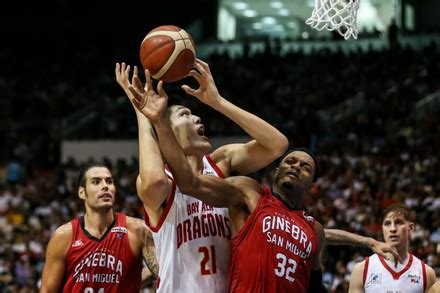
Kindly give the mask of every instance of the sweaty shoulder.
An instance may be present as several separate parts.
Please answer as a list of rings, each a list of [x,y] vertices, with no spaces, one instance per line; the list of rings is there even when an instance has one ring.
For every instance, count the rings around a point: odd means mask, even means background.
[[[363,275],[363,273],[366,261],[364,260],[360,262],[358,262],[356,263],[353,268],[352,274],[356,274]]]
[[[132,232],[134,236],[137,236],[132,240],[136,240],[136,239],[140,241],[140,243],[146,243],[147,239],[150,234],[150,230],[143,220],[136,218],[127,216],[126,218],[127,224],[127,228],[131,234]]]
[[[359,293],[364,292],[363,283],[363,279],[364,269],[366,261],[364,259],[364,261],[356,263],[351,274],[350,278],[349,289],[349,293]]]
[[[53,237],[64,238],[70,238],[71,241],[72,235],[72,226],[71,222],[69,222],[62,225],[55,230]]]
[[[141,219],[129,216],[126,216],[127,227],[128,226],[130,228],[136,228],[143,225],[144,223],[145,222]]]
[[[68,249],[69,248],[72,241],[72,226],[70,222],[67,223],[62,225],[56,229],[51,239],[51,243],[56,243],[56,247],[61,251],[67,253]]]
[[[433,268],[428,265],[425,264],[426,268],[427,276],[427,288],[429,288],[435,284],[436,282],[436,273]],[[438,286],[439,291],[437,292],[440,292],[440,286]]]
[[[144,221],[138,218],[127,216],[126,218],[127,226],[128,230],[134,232],[139,232],[145,230],[145,229],[148,230],[148,228]]]

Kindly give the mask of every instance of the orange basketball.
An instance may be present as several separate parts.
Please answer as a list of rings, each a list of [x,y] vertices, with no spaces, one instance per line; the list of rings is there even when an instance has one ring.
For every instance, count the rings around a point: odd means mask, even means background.
[[[196,54],[196,47],[192,38],[185,30],[173,25],[164,25],[155,28],[148,33],[143,40],[140,47],[140,59],[144,69],[148,69],[152,77],[157,80],[161,80],[165,82],[173,82],[181,79],[185,77],[193,67]]]

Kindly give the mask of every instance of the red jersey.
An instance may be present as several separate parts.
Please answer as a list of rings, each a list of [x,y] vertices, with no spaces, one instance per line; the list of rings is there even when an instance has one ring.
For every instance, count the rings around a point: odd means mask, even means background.
[[[115,220],[106,233],[100,240],[90,235],[84,228],[84,217],[77,218],[71,221],[72,229],[72,242],[66,256],[66,269],[64,280],[63,292],[87,292],[91,293],[124,292],[140,292],[142,264],[140,257],[135,257],[129,243],[128,232],[125,214],[115,213]]]
[[[314,219],[301,210],[291,210],[272,194],[268,187],[263,187],[259,201],[254,211],[246,221],[243,227],[232,240],[232,254],[228,274],[228,282],[229,292],[263,292],[267,293],[276,292],[306,292],[308,285],[310,272],[313,264],[312,260],[317,251],[318,242],[314,227]]]

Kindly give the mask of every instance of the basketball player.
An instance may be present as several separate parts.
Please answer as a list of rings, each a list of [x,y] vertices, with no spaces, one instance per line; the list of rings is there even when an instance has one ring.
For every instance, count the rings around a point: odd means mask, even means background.
[[[155,260],[154,247],[150,232],[142,220],[126,216],[125,214],[114,212],[114,205],[116,189],[110,170],[106,166],[92,165],[81,171],[78,180],[78,195],[84,202],[86,212],[84,216],[79,217],[57,228],[48,245],[42,279],[41,292],[123,292],[139,292],[141,284],[142,255],[152,271],[157,274],[157,264]]]
[[[146,114],[156,129],[161,150],[172,171],[177,184],[181,192],[194,196],[204,202],[210,210],[216,207],[228,207],[232,226],[231,233],[232,252],[228,272],[228,292],[308,292],[323,292],[320,255],[325,244],[325,235],[323,226],[303,211],[304,200],[314,181],[316,163],[314,157],[307,151],[299,149],[288,152],[276,170],[273,188],[261,185],[255,180],[245,176],[231,177],[226,180],[193,171],[171,128],[169,121],[163,111],[156,111],[157,108]],[[191,231],[183,231],[184,237],[191,237]]]
[[[158,291],[201,292],[225,292],[227,284],[227,267],[229,259],[231,230],[227,209],[209,207],[198,200],[181,193],[168,170],[164,170],[164,163],[150,121],[138,110],[141,96],[156,98],[167,95],[161,87],[158,93],[154,90],[147,70],[145,89],[139,79],[136,66],[130,83],[129,76],[131,67],[117,63],[115,71],[117,82],[122,87],[134,106],[139,128],[139,152],[140,172],[137,183],[138,193],[144,204],[147,222],[153,231],[160,267],[159,275],[161,279]],[[204,135],[204,127],[199,118],[193,115],[189,109],[181,106],[173,106],[168,109],[167,113],[174,132],[185,153],[189,158],[192,169],[197,172],[220,177],[229,177],[230,173],[247,174],[262,168],[281,155],[287,146],[287,140],[280,132],[264,121],[232,104],[219,95],[208,65],[197,58],[195,66],[197,70],[190,73],[199,83],[199,88],[195,90],[183,85],[185,91],[230,118],[244,129],[254,139],[246,144],[232,144],[221,147],[208,156],[211,145]],[[367,245],[375,249],[388,249],[381,242],[335,229],[333,240],[338,243],[347,242],[359,245]],[[218,233],[208,229],[206,225],[211,225]],[[175,253],[170,256],[170,250]]]
[[[349,292],[426,292],[434,283],[436,279],[435,271],[429,266],[415,256],[408,252],[409,242],[410,235],[414,228],[414,223],[410,221],[410,213],[406,206],[399,204],[394,204],[387,208],[383,213],[383,220],[382,224],[383,234],[385,241],[395,246],[403,262],[399,263],[392,260],[386,260],[381,256],[375,254],[356,264],[351,275]]]

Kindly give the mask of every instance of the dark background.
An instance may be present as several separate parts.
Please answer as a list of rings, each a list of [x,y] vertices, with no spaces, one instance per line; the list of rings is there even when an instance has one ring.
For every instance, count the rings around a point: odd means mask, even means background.
[[[90,48],[102,50],[104,58],[110,58],[114,61],[128,58],[132,62],[138,62],[137,55],[140,43],[147,32],[159,25],[173,24],[184,28],[195,22],[202,22],[201,40],[215,37],[216,13],[217,1],[204,0],[184,1],[108,1],[100,0],[96,1],[52,0],[50,1],[30,1],[26,3],[18,1],[7,3],[0,11],[0,31],[3,36],[0,42],[3,48],[11,48],[13,54],[18,56],[18,66],[29,58],[40,58],[42,54],[56,58],[64,58],[53,60],[67,64],[76,57],[75,52]]]

